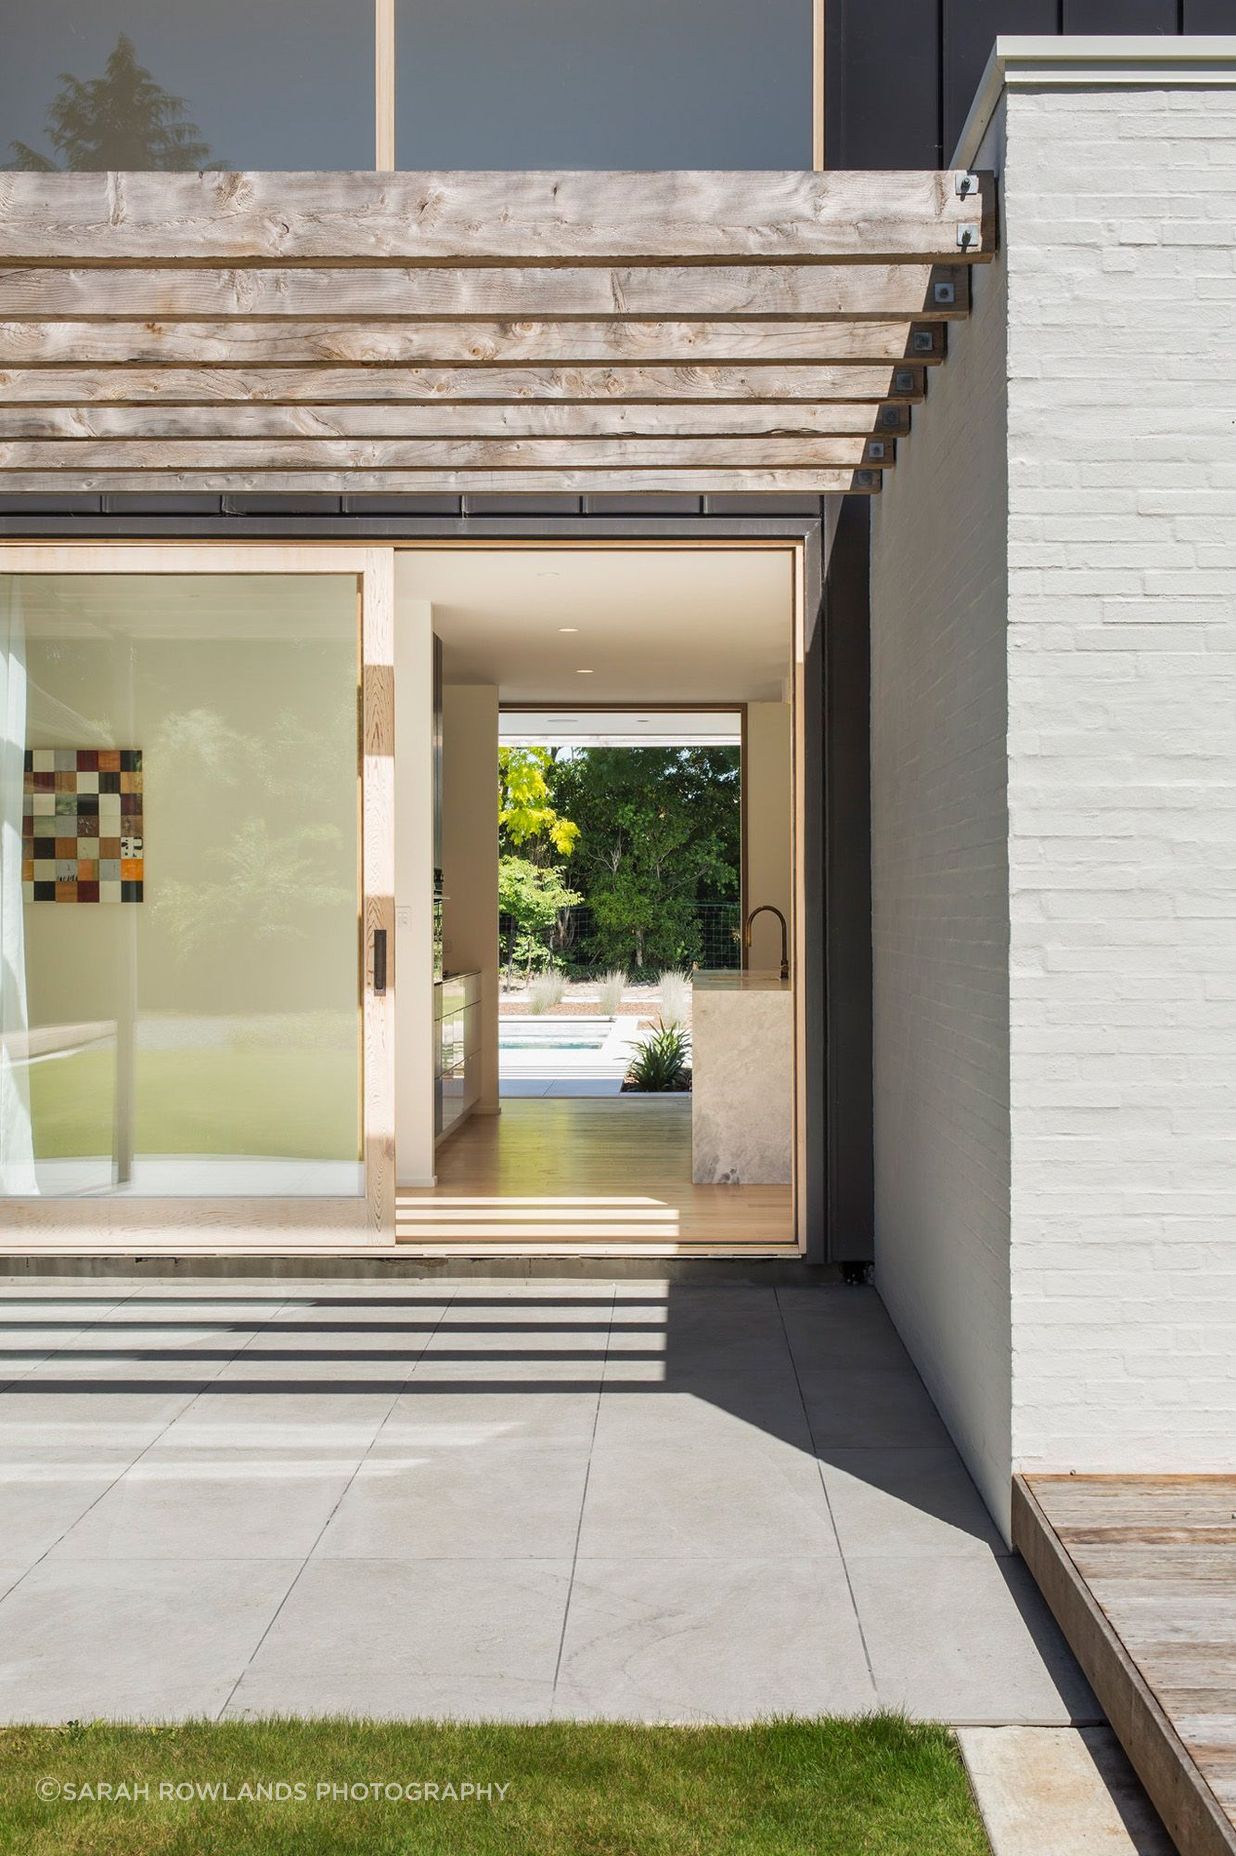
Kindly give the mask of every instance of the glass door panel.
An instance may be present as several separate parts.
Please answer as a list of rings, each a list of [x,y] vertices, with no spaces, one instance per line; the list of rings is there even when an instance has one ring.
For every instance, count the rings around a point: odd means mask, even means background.
[[[13,573],[0,578],[0,1195],[351,1196],[363,1193],[357,575],[345,573],[74,573]]]

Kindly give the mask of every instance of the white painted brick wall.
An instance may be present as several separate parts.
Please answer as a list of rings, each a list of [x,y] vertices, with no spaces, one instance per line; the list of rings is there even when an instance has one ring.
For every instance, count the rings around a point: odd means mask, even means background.
[[[1230,1469],[1236,1461],[1236,90],[1218,88],[1014,92],[1008,103],[1003,205],[1009,281],[1009,836],[1012,1179],[1013,1450],[1015,1466],[1144,1471]]]
[[[957,335],[877,510],[873,547],[873,819],[878,1273],[884,1295],[995,1512],[1006,1512],[1008,1468],[1174,1471],[1231,1469],[1236,1461],[1236,89],[1171,87],[1013,90],[1004,135],[974,165],[1001,165],[1004,266],[978,272],[976,316]]]
[[[950,360],[932,373],[928,397],[872,511],[872,775],[876,1274],[880,1291],[995,1513],[1007,1517],[1010,1484],[1009,1065],[1007,809],[1005,800],[1006,680],[1005,289],[999,261],[976,275],[974,314],[950,332]]]

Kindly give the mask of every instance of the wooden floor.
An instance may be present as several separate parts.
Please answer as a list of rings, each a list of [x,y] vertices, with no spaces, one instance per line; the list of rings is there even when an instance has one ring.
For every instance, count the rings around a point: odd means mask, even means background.
[[[1034,1573],[1182,1856],[1231,1856],[1236,1850],[1236,1477],[1029,1476],[1014,1484],[1014,1542]]]
[[[793,1242],[790,1187],[693,1185],[691,1179],[691,1106],[689,1096],[663,1098],[519,1098],[506,1101],[499,1116],[474,1116],[437,1149],[438,1184],[434,1188],[400,1191],[397,1207],[398,1241],[421,1244],[464,1243],[504,1249],[553,1246],[590,1254],[602,1248],[782,1247]]]

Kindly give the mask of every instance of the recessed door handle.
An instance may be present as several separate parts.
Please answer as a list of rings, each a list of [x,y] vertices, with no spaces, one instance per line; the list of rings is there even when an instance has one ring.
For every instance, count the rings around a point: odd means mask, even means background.
[[[381,927],[373,932],[373,990],[375,995],[384,995],[387,988],[387,931]]]

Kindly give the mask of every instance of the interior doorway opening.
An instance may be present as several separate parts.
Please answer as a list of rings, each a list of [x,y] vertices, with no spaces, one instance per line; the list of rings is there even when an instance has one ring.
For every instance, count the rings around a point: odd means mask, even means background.
[[[499,1088],[501,1099],[613,1098],[626,1093],[689,1094],[691,1087],[692,975],[741,970],[745,891],[744,768],[745,704],[734,709],[580,705],[501,708],[499,718],[500,959]]]
[[[433,1249],[699,1252],[797,1249],[802,992],[798,984],[801,610],[797,550],[781,547],[494,545],[401,550],[396,562],[398,1003],[397,1068],[398,1238]]]

